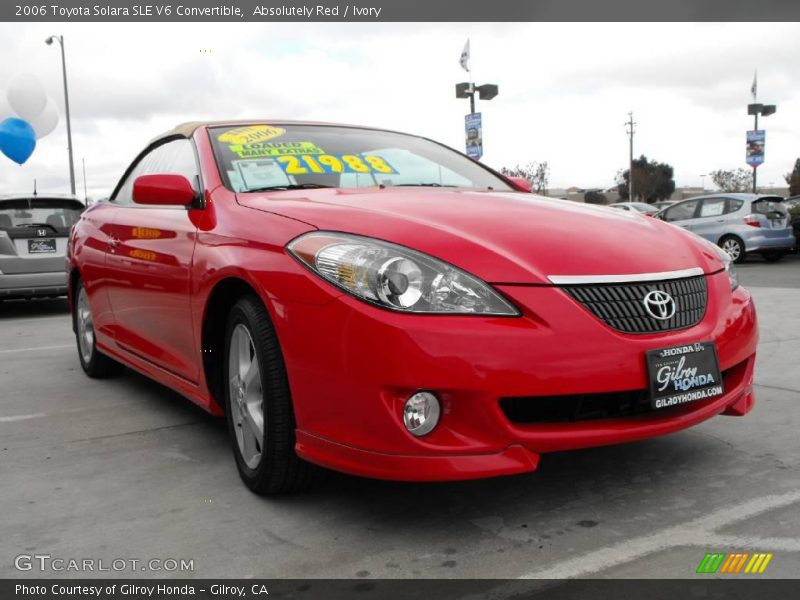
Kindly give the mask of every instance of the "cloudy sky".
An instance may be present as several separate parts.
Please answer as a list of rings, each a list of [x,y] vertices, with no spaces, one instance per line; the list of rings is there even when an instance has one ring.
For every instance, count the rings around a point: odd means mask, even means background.
[[[468,102],[454,98],[454,83],[467,80],[457,61],[466,38],[471,38],[474,80],[500,84],[500,96],[477,107],[484,113],[485,162],[496,168],[546,159],[551,167],[551,187],[611,187],[617,171],[627,165],[628,144],[624,123],[631,109],[638,124],[634,152],[674,165],[677,186],[701,185],[700,175],[715,169],[744,167],[745,131],[753,126],[745,111],[754,70],[759,69],[759,101],[778,104],[778,112],[761,123],[767,130],[766,163],[759,170],[760,184],[778,183],[800,155],[800,24],[549,24],[121,24],[4,24],[0,26],[0,119],[11,116],[4,89],[17,73],[34,73],[63,107],[59,51],[43,42],[50,33],[65,35],[78,189],[82,192],[81,161],[85,159],[89,196],[107,195],[131,159],[152,137],[180,122],[199,119],[271,117],[336,121],[391,128],[426,135],[460,149],[463,145],[463,118]],[[56,131],[41,140],[32,158],[22,168],[0,155],[0,194],[31,189],[35,178],[41,191],[68,192],[66,133],[63,117]]]

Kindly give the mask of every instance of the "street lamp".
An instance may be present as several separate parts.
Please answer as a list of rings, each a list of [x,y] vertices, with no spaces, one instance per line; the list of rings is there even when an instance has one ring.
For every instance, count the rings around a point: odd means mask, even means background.
[[[456,98],[470,98],[470,113],[475,114],[475,93],[477,92],[481,100],[490,100],[497,96],[499,92],[499,87],[495,84],[485,84],[480,86],[476,86],[471,82],[456,83]]]
[[[487,84],[476,86],[472,81],[455,84],[456,98],[469,98],[470,102],[470,113],[465,118],[466,142],[466,152],[469,157],[479,161],[483,153],[482,124],[482,119],[480,114],[475,112],[475,94],[477,93],[482,100],[490,100],[497,96],[499,92],[499,87],[495,84]]]
[[[59,42],[61,50],[65,109],[68,143],[69,165],[71,193],[75,196],[76,192],[75,175],[74,170],[70,115],[66,67],[64,43],[63,35],[59,36],[50,36],[44,41],[48,45],[52,45],[54,41]]]
[[[758,121],[759,115],[766,117],[775,113],[776,111],[776,105],[767,105],[759,103],[748,104],[748,115],[754,115],[754,131],[758,132]],[[757,164],[753,164],[753,193],[757,193]]]

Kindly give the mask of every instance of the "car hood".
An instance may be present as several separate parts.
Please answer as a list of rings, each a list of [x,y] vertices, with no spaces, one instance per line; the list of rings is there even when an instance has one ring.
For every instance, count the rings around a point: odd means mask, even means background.
[[[617,275],[664,272],[699,267],[707,273],[718,271],[723,265],[713,248],[690,233],[656,219],[616,209],[536,196],[531,194],[424,188],[349,189],[327,189],[258,194],[238,194],[237,201],[244,206],[300,220],[318,229],[352,233],[381,239],[415,249],[455,265],[490,283],[549,284],[548,276]]]

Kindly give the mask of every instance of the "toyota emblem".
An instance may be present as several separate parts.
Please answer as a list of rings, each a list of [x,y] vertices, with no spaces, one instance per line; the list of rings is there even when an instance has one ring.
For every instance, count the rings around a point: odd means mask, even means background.
[[[676,311],[675,301],[671,295],[661,290],[654,290],[645,295],[643,299],[643,304],[646,311],[650,316],[657,320],[666,321],[673,317]]]

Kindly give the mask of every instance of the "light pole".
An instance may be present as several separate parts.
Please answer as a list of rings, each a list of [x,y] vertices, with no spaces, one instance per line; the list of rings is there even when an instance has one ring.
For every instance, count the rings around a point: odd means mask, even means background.
[[[470,102],[470,112],[465,121],[465,126],[467,130],[467,155],[477,160],[481,158],[483,152],[482,131],[482,121],[480,115],[475,112],[475,95],[478,94],[481,100],[490,100],[496,97],[500,91],[496,84],[484,84],[477,87],[471,80],[468,82],[457,83],[455,87],[456,98],[468,98]],[[470,138],[470,133],[474,131],[474,138]],[[470,140],[474,141],[475,145],[471,147]]]
[[[701,179],[702,183],[702,191],[705,192],[705,176],[706,178],[707,174],[700,174]]]
[[[631,110],[629,113],[629,120],[626,124],[626,130],[629,136],[629,185],[628,187],[629,201],[634,203],[633,190],[634,163],[633,152],[633,142],[636,124],[633,120],[633,114]]]
[[[61,49],[64,92],[65,111],[67,131],[68,143],[69,166],[70,178],[71,194],[75,196],[76,190],[75,177],[73,159],[73,152],[71,130],[71,125],[69,103],[66,65],[64,43],[63,35],[59,36],[50,36],[44,41],[48,45],[52,45],[53,41],[58,41]]]

